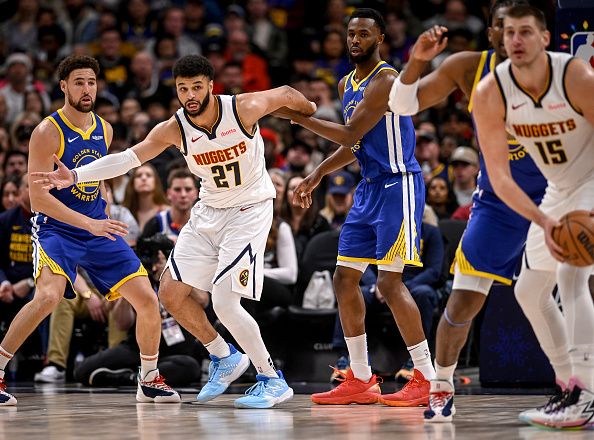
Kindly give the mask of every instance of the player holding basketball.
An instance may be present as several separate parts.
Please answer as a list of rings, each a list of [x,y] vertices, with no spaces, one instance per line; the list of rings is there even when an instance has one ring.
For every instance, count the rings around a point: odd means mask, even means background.
[[[257,323],[239,303],[242,297],[258,300],[262,290],[264,249],[273,218],[273,202],[276,192],[265,167],[263,141],[257,124],[260,118],[284,106],[307,116],[315,112],[315,106],[300,93],[287,86],[261,92],[231,96],[212,94],[214,68],[203,56],[189,55],[178,60],[173,69],[178,98],[182,106],[170,119],[157,125],[142,142],[121,153],[111,155],[72,172],[59,163],[59,169],[51,173],[37,173],[49,187],[66,188],[74,182],[85,182],[115,177],[123,174],[156,156],[171,145],[177,146],[184,156],[190,170],[201,179],[201,199],[192,210],[192,216],[181,232],[162,276],[159,292],[160,300],[173,317],[207,347],[212,359],[209,380],[197,397],[198,401],[205,402],[218,396],[249,367],[250,358],[258,373],[257,382],[245,395],[234,402],[237,407],[268,408],[291,398],[293,394],[280,372],[276,371],[261,336]],[[218,317],[249,356],[242,354],[218,335],[207,319],[203,309],[189,296],[193,288],[212,292],[213,307]]]
[[[556,347],[556,351],[545,351],[552,363],[557,361],[556,373],[567,389],[563,395],[543,407],[521,413],[520,418],[530,423],[557,428],[585,428],[594,426],[594,306],[588,290],[588,280],[593,267],[577,267],[564,263],[563,249],[552,240],[552,230],[561,216],[573,210],[591,210],[594,206],[594,101],[591,93],[594,89],[594,71],[582,61],[566,54],[546,51],[550,38],[542,11],[530,6],[517,6],[509,9],[504,20],[504,44],[509,58],[478,84],[475,96],[475,120],[488,171],[496,193],[510,207],[533,222],[529,230],[522,270],[516,286],[516,296],[543,347]],[[527,149],[548,181],[548,187],[539,209],[513,179],[505,150],[506,131],[513,134]],[[549,293],[556,282],[559,288],[563,310],[562,314]],[[554,357],[570,360],[561,366]]]
[[[73,186],[69,191],[45,191],[38,185],[30,185],[30,196],[32,208],[35,214],[33,218],[34,279],[37,285],[34,298],[21,309],[14,319],[0,346],[0,405],[16,405],[16,399],[5,390],[4,369],[15,352],[33,331],[55,308],[62,297],[74,298],[76,294],[73,286],[78,265],[86,270],[98,291],[110,300],[123,296],[137,311],[136,335],[140,351],[141,366],[138,379],[137,400],[141,402],[180,402],[179,394],[167,386],[157,370],[158,352],[161,328],[158,301],[148,280],[146,271],[132,250],[121,237],[126,235],[125,224],[108,218],[106,214],[106,203],[100,195],[100,182],[93,181]],[[113,136],[113,128],[92,110],[96,99],[99,64],[94,58],[83,56],[70,56],[63,60],[57,69],[61,89],[66,97],[64,107],[46,118],[36,127],[31,136],[29,162],[29,170],[52,170],[54,157],[58,157],[74,169],[106,155]]]
[[[286,115],[299,124],[322,136],[342,145],[337,152],[323,162],[295,190],[295,202],[307,208],[311,203],[311,193],[324,176],[350,163],[356,158],[360,162],[363,178],[355,192],[354,203],[341,230],[334,283],[341,321],[350,358],[350,367],[343,382],[331,391],[312,395],[312,401],[321,404],[373,403],[377,401],[393,406],[418,406],[428,404],[429,382],[434,376],[428,345],[422,327],[418,308],[402,281],[402,272],[405,264],[420,265],[419,245],[425,190],[420,167],[414,156],[415,131],[410,117],[399,117],[388,111],[388,92],[397,73],[394,68],[381,60],[378,49],[384,38],[385,26],[382,16],[375,10],[363,8],[352,13],[348,26],[347,43],[350,57],[356,68],[339,82],[338,90],[343,103],[343,114],[347,125],[342,125],[297,115]],[[364,322],[365,308],[359,286],[359,280],[369,263],[378,265],[378,287],[391,310],[414,363],[414,376],[398,393],[381,396],[377,378],[372,374],[368,359],[367,344]]]
[[[456,253],[453,288],[437,330],[435,367],[436,379],[431,382],[432,397],[424,418],[428,422],[450,422],[455,412],[453,376],[460,353],[467,339],[472,321],[482,308],[494,281],[512,285],[512,277],[521,257],[530,222],[515,212],[496,196],[481,157],[481,169],[473,199],[472,214]],[[469,99],[469,111],[472,115],[474,91],[479,81],[507,58],[503,43],[503,18],[510,6],[527,3],[521,0],[499,0],[491,6],[488,37],[493,49],[481,52],[466,51],[457,53],[447,58],[436,70],[419,80],[428,63],[445,48],[447,41],[441,39],[445,28],[435,27],[422,34],[413,48],[408,64],[394,84],[390,93],[390,109],[398,114],[413,114],[439,103],[457,88],[463,91]],[[547,183],[532,159],[518,141],[512,138],[506,141],[512,176],[535,204],[539,204],[544,194]],[[555,351],[557,347],[546,347]]]

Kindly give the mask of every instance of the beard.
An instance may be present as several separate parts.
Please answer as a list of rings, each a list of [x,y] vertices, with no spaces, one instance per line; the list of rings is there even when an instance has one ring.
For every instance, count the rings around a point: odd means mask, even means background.
[[[69,95],[68,98],[68,103],[78,111],[82,113],[86,113],[90,112],[94,109],[95,101],[91,98],[91,102],[89,103],[84,103],[83,104],[82,99],[86,97],[90,97],[89,95],[86,95],[80,98],[78,102],[75,102]]]
[[[190,111],[187,107],[188,102],[198,102],[196,101],[188,101],[184,104],[180,102],[178,97],[178,100],[182,106],[183,106],[185,111],[189,116],[194,117],[201,115],[206,109],[209,103],[210,99],[210,93],[208,93],[201,104],[200,105],[198,109],[194,111]]]
[[[362,51],[362,52],[356,55],[352,55],[350,51],[350,49],[348,53],[349,61],[353,64],[360,64],[365,62],[369,60],[373,55],[378,46],[378,44],[377,43],[372,46],[369,47],[366,51]]]

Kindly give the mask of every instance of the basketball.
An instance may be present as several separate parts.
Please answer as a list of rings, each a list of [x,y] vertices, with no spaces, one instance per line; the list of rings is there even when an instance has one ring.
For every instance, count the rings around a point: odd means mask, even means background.
[[[589,211],[582,210],[578,210],[567,213],[559,221],[561,225],[553,229],[552,235],[554,240],[558,244],[564,249],[568,256],[566,262],[572,265],[582,267],[594,264],[594,220]]]

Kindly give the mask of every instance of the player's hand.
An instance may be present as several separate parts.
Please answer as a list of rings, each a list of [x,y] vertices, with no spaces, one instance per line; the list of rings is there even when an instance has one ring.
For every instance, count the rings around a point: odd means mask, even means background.
[[[314,189],[318,186],[321,180],[321,176],[318,175],[318,173],[314,171],[301,182],[294,191],[292,203],[297,206],[301,206],[301,208],[309,208],[312,204],[312,193]]]
[[[105,219],[103,220],[91,220],[87,229],[87,231],[96,236],[101,236],[106,237],[113,241],[115,241],[114,235],[122,237],[126,236],[128,233],[128,225],[122,222],[116,220],[110,219]]]
[[[385,304],[386,300],[385,299],[381,293],[378,286],[377,285],[373,286],[375,298],[379,301],[380,304]]]
[[[447,45],[448,39],[444,34],[449,30],[445,27],[436,25],[431,28],[420,35],[411,52],[411,57],[425,62],[430,61],[443,51]]]
[[[554,259],[560,262],[564,262],[566,259],[566,254],[563,248],[553,240],[552,233],[554,228],[561,226],[559,222],[551,217],[547,217],[544,222],[543,227],[545,235],[545,242],[550,252]]]
[[[0,284],[0,301],[8,304],[13,302],[14,298],[13,289],[13,285],[9,281],[5,281]]]
[[[53,156],[54,161],[57,166],[57,169],[51,172],[32,172],[30,176],[41,177],[41,179],[35,180],[34,183],[45,185],[41,188],[48,191],[54,188],[60,190],[68,187],[74,184],[74,176],[71,170],[62,163],[55,153]]]
[[[28,279],[23,279],[13,284],[13,295],[16,297],[20,298],[24,298],[30,293],[32,289],[29,285]]]
[[[102,323],[106,323],[106,312],[104,306],[104,300],[100,298],[93,293],[87,301],[87,306],[91,317],[94,321]]]

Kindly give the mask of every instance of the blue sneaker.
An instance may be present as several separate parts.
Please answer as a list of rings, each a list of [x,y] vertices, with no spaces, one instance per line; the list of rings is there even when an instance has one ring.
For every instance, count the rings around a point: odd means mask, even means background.
[[[209,368],[209,377],[208,381],[201,390],[195,399],[199,402],[206,402],[215,398],[224,392],[230,384],[242,375],[249,368],[250,361],[248,356],[238,351],[232,344],[228,344],[231,354],[224,358],[219,358],[210,354],[211,361]]]
[[[235,400],[234,404],[236,408],[270,408],[278,404],[291,399],[293,396],[293,390],[287,384],[281,371],[277,371],[279,378],[273,378],[262,375],[257,375],[256,378],[258,382],[251,387],[245,392],[245,396]]]
[[[17,400],[14,396],[7,392],[6,391],[6,384],[3,378],[0,378],[0,406],[16,406],[17,404]]]
[[[182,401],[179,394],[165,383],[164,377],[157,373],[157,375],[151,380],[146,380],[150,373],[157,370],[152,370],[142,379],[139,372],[138,378],[138,382],[136,400],[142,403],[150,402],[161,403],[178,403]]]

